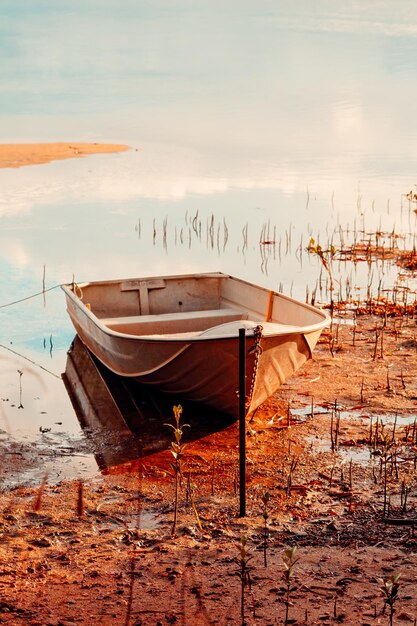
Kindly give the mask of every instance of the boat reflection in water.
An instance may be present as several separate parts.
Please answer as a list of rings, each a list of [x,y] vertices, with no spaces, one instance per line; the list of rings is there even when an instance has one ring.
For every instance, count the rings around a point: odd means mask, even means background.
[[[144,457],[168,449],[172,440],[172,430],[164,424],[173,423],[173,406],[179,404],[183,406],[184,423],[191,425],[184,432],[184,442],[199,439],[229,426],[234,421],[231,417],[198,403],[183,402],[181,398],[159,392],[155,388],[141,384],[133,379],[119,376],[109,370],[86,348],[77,335],[69,349],[65,372],[62,376],[76,414],[83,429],[91,444],[98,465],[101,471],[115,473],[126,470]]]

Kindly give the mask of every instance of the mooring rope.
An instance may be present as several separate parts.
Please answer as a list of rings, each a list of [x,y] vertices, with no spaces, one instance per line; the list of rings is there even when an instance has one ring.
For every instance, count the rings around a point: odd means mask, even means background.
[[[15,305],[33,298],[41,296],[48,292],[61,287],[67,283],[60,283],[36,293],[14,301],[4,304],[0,305],[0,309]],[[43,370],[49,374],[61,380],[61,376],[49,370],[40,364],[26,356],[14,350],[7,346],[0,344],[0,348],[2,348],[26,360],[37,367]]]
[[[36,362],[24,355],[2,344],[0,344],[0,348],[2,348],[26,360],[32,364],[36,366],[53,376],[61,380],[61,376],[49,370],[40,364]]]
[[[41,296],[50,291],[58,288],[61,287],[67,283],[61,283],[63,284],[58,284],[43,290],[39,292],[12,302],[7,303],[2,305],[0,305],[0,309],[8,307],[25,301],[36,297]]]

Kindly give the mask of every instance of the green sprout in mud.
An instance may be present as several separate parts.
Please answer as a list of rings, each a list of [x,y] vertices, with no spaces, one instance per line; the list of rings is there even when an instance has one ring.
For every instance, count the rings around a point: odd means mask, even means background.
[[[174,458],[171,466],[174,472],[174,484],[175,488],[174,505],[174,517],[171,535],[175,536],[178,514],[179,489],[182,485],[183,477],[183,458],[186,445],[182,443],[183,429],[191,426],[188,424],[181,424],[180,420],[183,409],[181,405],[173,406],[175,425],[165,424],[172,429],[174,433],[174,439],[171,443],[170,451]],[[194,498],[195,485],[191,484],[190,479],[188,475],[187,488],[187,497],[189,497],[199,530],[202,532],[203,529]]]
[[[239,556],[235,559],[238,565],[237,574],[241,581],[241,626],[245,626],[245,590],[247,586],[250,591],[251,589],[251,582],[249,562],[252,557],[249,553],[248,540],[246,536],[242,536],[238,547],[239,549]]]
[[[173,406],[175,425],[165,424],[172,429],[174,433],[174,439],[171,443],[170,451],[174,458],[174,461],[170,464],[174,472],[174,486],[175,490],[174,501],[174,517],[171,535],[174,536],[176,531],[178,512],[178,502],[179,488],[182,482],[182,461],[184,454],[185,444],[182,443],[183,427],[189,427],[188,423],[181,425],[180,420],[182,412],[182,405]]]
[[[315,242],[314,238],[310,237],[309,243],[307,247],[307,251],[311,254],[317,255],[320,259],[324,268],[328,272],[330,285],[329,286],[330,288],[331,306],[333,306],[333,300],[334,282],[331,265],[330,261],[332,260],[336,253],[336,248],[331,244],[327,250],[323,250],[320,244]]]
[[[385,579],[378,578],[378,582],[382,585],[380,588],[384,596],[385,601],[384,608],[384,613],[387,606],[388,606],[390,611],[389,616],[389,626],[393,626],[393,618],[395,610],[395,603],[398,598],[399,585],[400,585],[399,581],[401,574],[394,574]]]
[[[283,559],[284,565],[284,571],[283,575],[285,584],[285,618],[284,625],[286,626],[289,622],[289,608],[291,600],[291,593],[297,589],[293,585],[293,578],[294,568],[298,560],[296,555],[297,551],[297,546],[293,546],[286,549],[284,553]]]

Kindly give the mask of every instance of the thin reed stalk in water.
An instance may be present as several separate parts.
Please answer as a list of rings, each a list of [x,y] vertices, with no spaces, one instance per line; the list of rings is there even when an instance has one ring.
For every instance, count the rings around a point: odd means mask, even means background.
[[[43,297],[43,302],[45,308],[46,306],[46,266],[44,263],[43,268],[42,289]]]
[[[23,370],[17,370],[19,374],[19,402],[18,409],[23,409],[24,407],[22,401],[22,382]]]

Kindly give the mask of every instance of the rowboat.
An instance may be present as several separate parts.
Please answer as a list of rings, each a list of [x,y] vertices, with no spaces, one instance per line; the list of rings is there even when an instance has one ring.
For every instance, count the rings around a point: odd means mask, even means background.
[[[244,329],[246,341],[246,405],[248,415],[254,411],[309,359],[322,331],[330,320],[324,311],[281,294],[222,273],[205,273],[176,276],[152,277],[68,284],[63,286],[68,312],[77,333],[85,345],[105,366],[118,375],[133,378],[177,397],[200,402],[237,418],[238,413],[239,363],[239,329]]]

